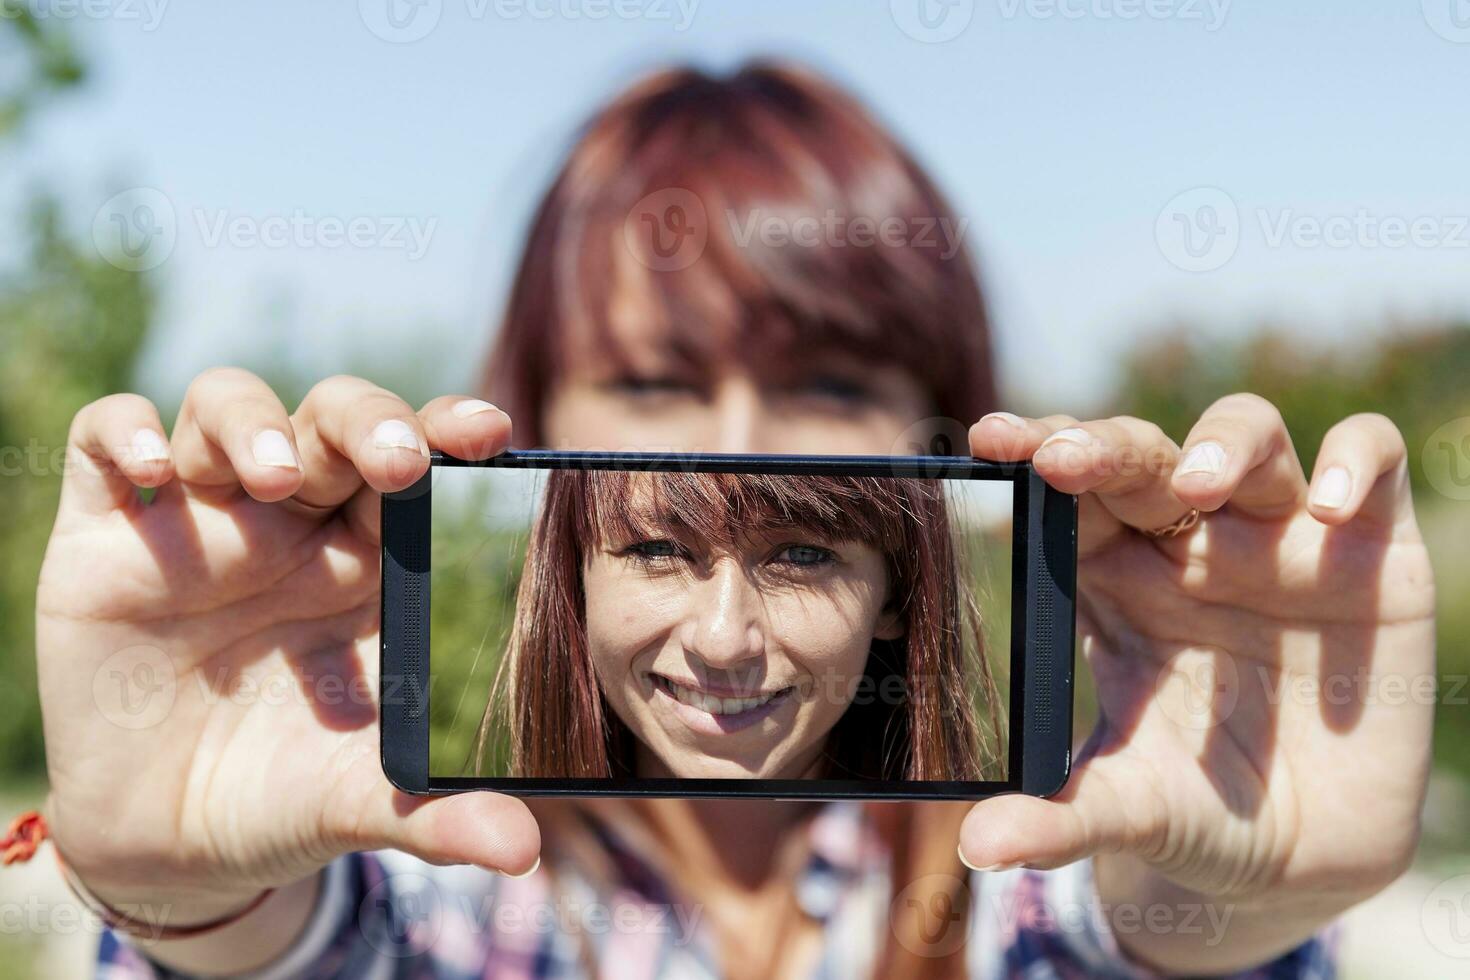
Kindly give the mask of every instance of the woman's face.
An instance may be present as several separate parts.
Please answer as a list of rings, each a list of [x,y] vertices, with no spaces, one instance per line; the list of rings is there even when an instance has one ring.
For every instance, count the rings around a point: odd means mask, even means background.
[[[874,639],[894,639],[902,629],[889,607],[883,555],[861,542],[832,542],[796,529],[784,533],[750,536],[731,544],[706,542],[691,534],[642,536],[601,542],[585,556],[584,575],[588,648],[605,699],[638,740],[638,774],[647,777],[804,779],[818,775],[826,738],[853,698]]]
[[[614,319],[610,329],[628,364],[619,367],[591,349],[571,350],[565,374],[552,386],[542,418],[546,445],[561,449],[753,453],[901,455],[911,450],[899,440],[913,424],[934,414],[928,392],[909,372],[892,366],[865,363],[840,352],[804,350],[772,356],[762,362],[736,340],[726,346],[747,355],[695,369],[673,353],[661,332],[643,327],[634,318]]]

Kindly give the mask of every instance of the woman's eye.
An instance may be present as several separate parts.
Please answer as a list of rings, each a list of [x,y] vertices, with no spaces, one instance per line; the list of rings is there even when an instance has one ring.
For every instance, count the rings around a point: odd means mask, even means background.
[[[692,395],[697,393],[697,386],[687,380],[672,376],[645,376],[627,375],[615,379],[609,383],[609,387],[620,393],[636,397],[674,394],[683,395]]]
[[[813,567],[828,563],[836,558],[830,550],[814,546],[800,545],[793,545],[785,548],[776,556],[776,560],[783,563],[800,567]]]
[[[625,549],[625,553],[637,559],[646,561],[679,557],[682,553],[682,549],[674,542],[666,540],[653,540],[636,543]]]
[[[817,375],[803,380],[790,386],[791,394],[834,400],[847,403],[861,403],[870,400],[871,394],[867,386],[857,380],[836,376]]]

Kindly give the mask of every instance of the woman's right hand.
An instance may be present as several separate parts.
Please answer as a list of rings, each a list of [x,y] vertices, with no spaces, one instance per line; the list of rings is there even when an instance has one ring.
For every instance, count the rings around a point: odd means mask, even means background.
[[[46,553],[37,596],[37,650],[50,788],[46,812],[54,840],[73,871],[98,898],[115,906],[168,911],[168,924],[204,923],[243,907],[264,889],[306,878],[343,852],[392,847],[437,863],[471,863],[516,874],[534,866],[541,842],[535,820],[519,800],[487,793],[418,800],[393,790],[381,772],[377,716],[380,493],[409,487],[427,470],[429,447],[472,459],[492,455],[507,446],[511,420],[482,401],[439,397],[416,413],[402,399],[363,379],[341,376],[317,384],[292,416],[263,381],[242,369],[214,369],[191,383],[170,441],[151,402],[134,394],[109,395],[81,409],[72,423],[59,510]],[[158,488],[152,502],[142,503],[139,487]]]

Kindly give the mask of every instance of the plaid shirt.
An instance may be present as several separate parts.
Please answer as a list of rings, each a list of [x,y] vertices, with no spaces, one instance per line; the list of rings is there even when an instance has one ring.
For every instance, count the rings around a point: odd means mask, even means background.
[[[342,977],[390,980],[559,980],[597,976],[638,980],[720,977],[713,935],[700,906],[683,901],[634,849],[607,830],[597,831],[615,870],[615,886],[599,890],[573,868],[512,879],[471,867],[434,867],[396,851],[348,855],[326,868],[319,904],[299,939],[276,963],[255,975],[260,980]],[[969,975],[978,978],[1142,978],[1156,976],[1126,960],[1114,937],[1130,921],[1120,906],[1110,923],[1093,887],[1090,861],[1049,872],[1021,870],[970,875],[969,916],[925,937],[922,953],[943,954],[963,944]],[[890,928],[890,921],[914,911],[904,894],[892,895],[886,850],[857,803],[827,804],[810,824],[811,856],[797,883],[797,903],[822,929],[821,954],[813,976],[822,980],[869,975],[887,936],[912,936],[912,930]],[[1330,930],[1272,962],[1236,976],[1243,978],[1333,978],[1335,930]],[[98,976],[107,980],[133,980],[173,976],[122,937],[107,931],[100,946]],[[1217,937],[1226,925],[1195,907],[1138,909],[1137,928],[1175,928]]]

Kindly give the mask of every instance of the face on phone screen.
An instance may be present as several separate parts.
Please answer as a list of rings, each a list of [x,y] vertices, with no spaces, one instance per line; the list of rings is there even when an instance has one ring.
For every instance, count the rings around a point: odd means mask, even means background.
[[[834,475],[790,475],[436,467],[432,497],[430,585],[429,773],[431,777],[777,780],[1005,781],[1010,656],[1012,489],[1011,482]]]

